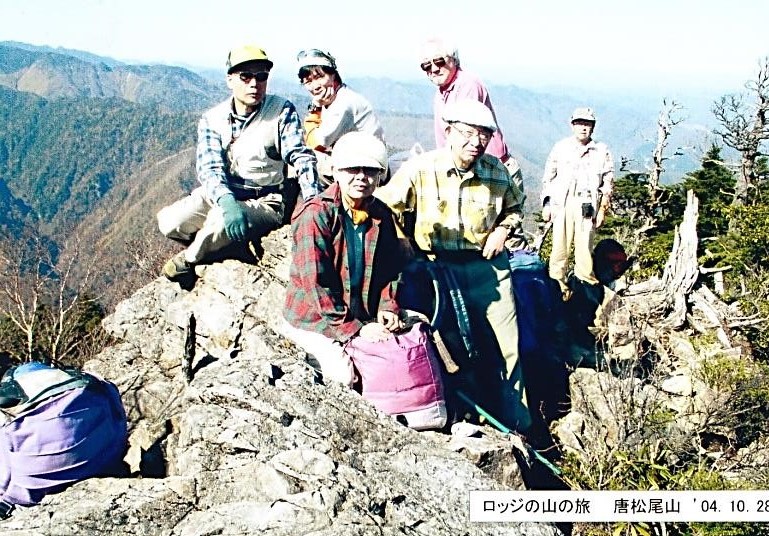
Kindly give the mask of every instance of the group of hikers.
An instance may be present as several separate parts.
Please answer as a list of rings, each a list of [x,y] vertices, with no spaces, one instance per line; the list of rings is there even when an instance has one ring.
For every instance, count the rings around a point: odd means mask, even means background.
[[[533,421],[519,354],[519,331],[509,255],[528,248],[522,229],[524,196],[521,169],[503,137],[485,84],[461,67],[457,49],[437,37],[423,43],[420,67],[437,89],[434,97],[435,150],[414,155],[398,169],[390,169],[384,131],[369,101],[344,84],[333,55],[318,49],[302,50],[297,57],[297,75],[312,100],[303,118],[290,101],[266,92],[273,63],[262,48],[250,44],[233,48],[228,55],[226,80],[233,96],[204,113],[199,123],[196,166],[199,185],[190,195],[160,210],[157,216],[161,233],[187,246],[164,265],[163,273],[170,281],[194,281],[196,265],[207,262],[233,245],[255,243],[290,219],[294,247],[281,332],[314,357],[325,378],[355,388],[362,376],[349,351],[358,341],[383,345],[405,331],[411,310],[417,278],[409,282],[408,273],[427,272],[450,286],[455,320],[435,327],[458,372],[445,376],[448,388],[471,390],[506,428],[526,433]],[[587,285],[599,285],[593,269],[593,236],[609,209],[613,179],[613,159],[606,146],[591,139],[596,120],[593,109],[580,107],[570,116],[572,135],[556,144],[548,158],[542,184],[542,217],[552,228],[552,250],[548,269],[565,303],[572,297],[568,259],[574,248],[576,278]],[[428,320],[438,296],[421,311]]]
[[[552,226],[552,252],[547,270],[526,242],[522,229],[524,193],[520,167],[509,151],[484,84],[461,68],[457,50],[438,38],[424,42],[420,67],[437,88],[434,101],[436,150],[415,154],[397,170],[390,169],[383,129],[369,102],[344,84],[333,55],[315,48],[298,53],[298,78],[310,95],[311,103],[303,119],[290,101],[266,92],[273,61],[256,45],[236,46],[227,57],[227,82],[232,97],[204,113],[199,123],[196,165],[199,186],[186,197],[160,210],[157,216],[161,233],[186,245],[163,266],[163,273],[170,281],[194,285],[196,264],[210,263],[259,243],[262,237],[290,221],[294,248],[280,332],[306,351],[324,379],[355,388],[377,408],[416,429],[439,428],[464,419],[486,419],[504,431],[519,431],[533,442],[550,412],[544,399],[563,386],[565,367],[554,344],[563,319],[572,323],[570,340],[589,353],[591,342],[587,328],[607,286],[630,264],[619,243],[605,239],[593,250],[593,232],[604,221],[612,193],[613,163],[606,146],[591,139],[596,117],[590,108],[577,108],[570,119],[573,135],[557,143],[547,160],[542,185],[542,218]],[[30,362],[8,369],[0,379],[0,520],[9,517],[17,505],[29,506],[75,482],[96,475],[121,474],[128,422],[116,386],[86,372]],[[590,302],[595,307],[585,315],[581,307],[566,311],[570,304]],[[568,259],[574,246],[575,272],[570,278]]]

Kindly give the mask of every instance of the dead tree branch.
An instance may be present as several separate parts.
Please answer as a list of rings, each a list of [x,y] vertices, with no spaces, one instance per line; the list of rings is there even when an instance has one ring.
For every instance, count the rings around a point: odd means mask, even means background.
[[[756,186],[759,179],[756,168],[758,158],[763,155],[762,146],[769,137],[769,125],[767,115],[769,111],[769,56],[760,61],[756,78],[745,84],[746,93],[724,95],[714,104],[712,110],[721,127],[714,131],[726,145],[740,152],[740,171],[735,191],[734,206],[744,205],[748,203],[752,192]]]

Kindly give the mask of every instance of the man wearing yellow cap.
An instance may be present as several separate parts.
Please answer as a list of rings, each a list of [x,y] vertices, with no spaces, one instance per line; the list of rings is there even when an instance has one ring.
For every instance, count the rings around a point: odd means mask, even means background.
[[[284,98],[266,93],[267,82],[273,63],[262,48],[252,45],[244,45],[232,49],[227,58],[227,84],[233,94],[230,98],[206,112],[199,122],[196,166],[199,185],[190,195],[163,209],[157,215],[160,231],[168,237],[188,244],[187,248],[170,259],[163,268],[163,273],[170,281],[181,281],[194,276],[194,265],[205,261],[215,252],[234,242],[255,241],[282,225],[285,207],[283,195],[284,167],[287,163],[296,170],[303,197],[307,199],[316,195],[319,189],[315,154],[304,144],[301,120],[293,104]]]
[[[549,263],[549,275],[560,284],[564,300],[570,299],[572,292],[567,283],[568,261],[573,244],[575,262],[574,275],[580,280],[591,285],[599,283],[593,272],[593,240],[595,229],[602,225],[609,207],[613,186],[614,168],[612,156],[606,145],[592,139],[596,121],[595,113],[591,108],[581,107],[574,110],[570,120],[572,135],[556,143],[549,155],[543,176],[542,197],[542,217],[545,222],[552,220],[552,250]]]

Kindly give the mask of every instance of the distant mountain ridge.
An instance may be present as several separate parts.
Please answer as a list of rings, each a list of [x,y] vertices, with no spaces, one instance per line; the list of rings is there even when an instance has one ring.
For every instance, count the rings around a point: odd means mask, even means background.
[[[126,193],[131,187],[140,188],[147,175],[133,175],[133,168],[151,169],[155,160],[194,147],[194,124],[202,111],[227,97],[223,68],[218,83],[210,69],[203,76],[184,68],[158,65],[131,65],[83,51],[38,46],[6,41],[0,44],[0,101],[5,100],[3,136],[0,140],[0,179],[5,179],[12,196],[46,220],[56,221],[62,209],[76,216],[90,214],[91,204],[109,202],[114,181],[121,181],[121,199],[134,198]],[[575,106],[592,105],[598,113],[597,139],[607,142],[614,156],[618,173],[622,157],[630,158],[634,170],[643,169],[653,149],[657,115],[654,101],[620,96],[613,100],[604,94],[594,100],[563,94],[535,92],[520,87],[491,85],[490,90],[497,116],[512,153],[522,164],[530,211],[537,211],[541,175],[548,152],[556,140],[569,135],[568,117]],[[434,147],[432,100],[436,88],[428,82],[406,82],[370,77],[348,77],[343,73],[346,83],[369,99],[383,122],[387,143],[393,152],[404,152],[417,142],[427,150]],[[274,78],[270,79],[269,91],[292,99],[301,115],[310,101],[297,79]],[[675,131],[669,147],[704,145],[709,129],[706,125],[682,123]],[[669,162],[668,181],[674,181],[699,164],[699,155],[694,152]],[[112,128],[103,128],[104,122],[112,122]],[[27,121],[28,127],[17,123]]]
[[[120,98],[141,104],[155,104],[169,110],[184,110],[198,112],[226,98],[228,91],[224,83],[224,68],[219,76],[212,69],[200,69],[200,75],[185,68],[154,65],[130,65],[82,51],[6,42],[0,42],[0,85],[50,98],[77,96],[101,98]],[[489,89],[501,127],[512,152],[522,163],[527,187],[531,192],[536,191],[548,152],[556,140],[569,135],[568,117],[575,106],[589,105],[596,109],[599,119],[595,137],[607,143],[613,152],[618,167],[622,157],[630,159],[634,171],[643,170],[648,163],[656,134],[656,121],[660,104],[656,99],[625,95],[613,96],[604,90],[592,97],[584,92],[538,92],[511,85],[503,86],[491,85]],[[432,118],[432,99],[435,89],[429,82],[405,82],[373,77],[349,77],[342,72],[344,79],[351,87],[368,98],[379,115],[388,117],[387,142],[396,151],[404,151],[417,142],[427,149],[434,147],[433,133],[423,122]],[[686,172],[696,168],[713,124],[702,123],[709,117],[708,102],[700,97],[685,114],[694,117],[696,122],[683,122],[674,132],[670,145],[698,149],[668,162],[669,171],[664,179],[670,182],[676,181]],[[309,99],[297,80],[274,77],[270,81],[269,91],[293,100],[301,114]]]
[[[0,130],[0,179],[4,179],[12,196],[32,209],[43,227],[67,225],[87,217],[102,199],[109,198],[115,184],[126,180],[134,170],[194,145],[196,115],[182,112],[165,112],[156,107],[139,105],[123,100],[63,97],[49,100],[31,94],[0,87]]]
[[[0,85],[16,90],[35,94],[47,98],[75,97],[98,98],[117,98],[143,105],[156,105],[167,110],[177,110],[200,111],[225,98],[227,93],[223,87],[207,80],[194,72],[182,68],[157,65],[127,65],[116,62],[96,61],[101,57],[85,54],[86,60],[69,53],[12,46],[5,42],[0,45]]]
[[[121,65],[125,65],[125,63],[109,57],[97,55],[89,52],[61,47],[55,47],[35,45],[14,41],[0,41],[0,46],[6,45],[10,47],[18,48],[32,52],[52,53],[54,54],[71,56],[91,63],[102,63],[112,67],[116,67]]]

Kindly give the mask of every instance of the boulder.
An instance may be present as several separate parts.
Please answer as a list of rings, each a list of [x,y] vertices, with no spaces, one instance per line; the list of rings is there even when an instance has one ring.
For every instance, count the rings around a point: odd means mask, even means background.
[[[190,292],[160,278],[139,290],[104,321],[104,326],[117,341],[84,367],[113,381],[120,389],[129,418],[131,444],[125,478],[93,479],[81,482],[31,508],[21,509],[1,525],[3,534],[209,535],[213,534],[330,535],[407,534],[456,535],[525,534],[529,536],[555,536],[563,533],[551,524],[470,524],[468,490],[525,489],[511,442],[501,434],[486,433],[485,443],[459,448],[448,433],[413,431],[378,411],[355,392],[335,383],[325,384],[305,361],[304,354],[270,328],[281,313],[288,265],[285,229],[265,240],[267,250],[257,267],[232,260],[199,268],[199,280]],[[195,350],[189,383],[182,372],[185,333],[191,314],[196,318]]]

